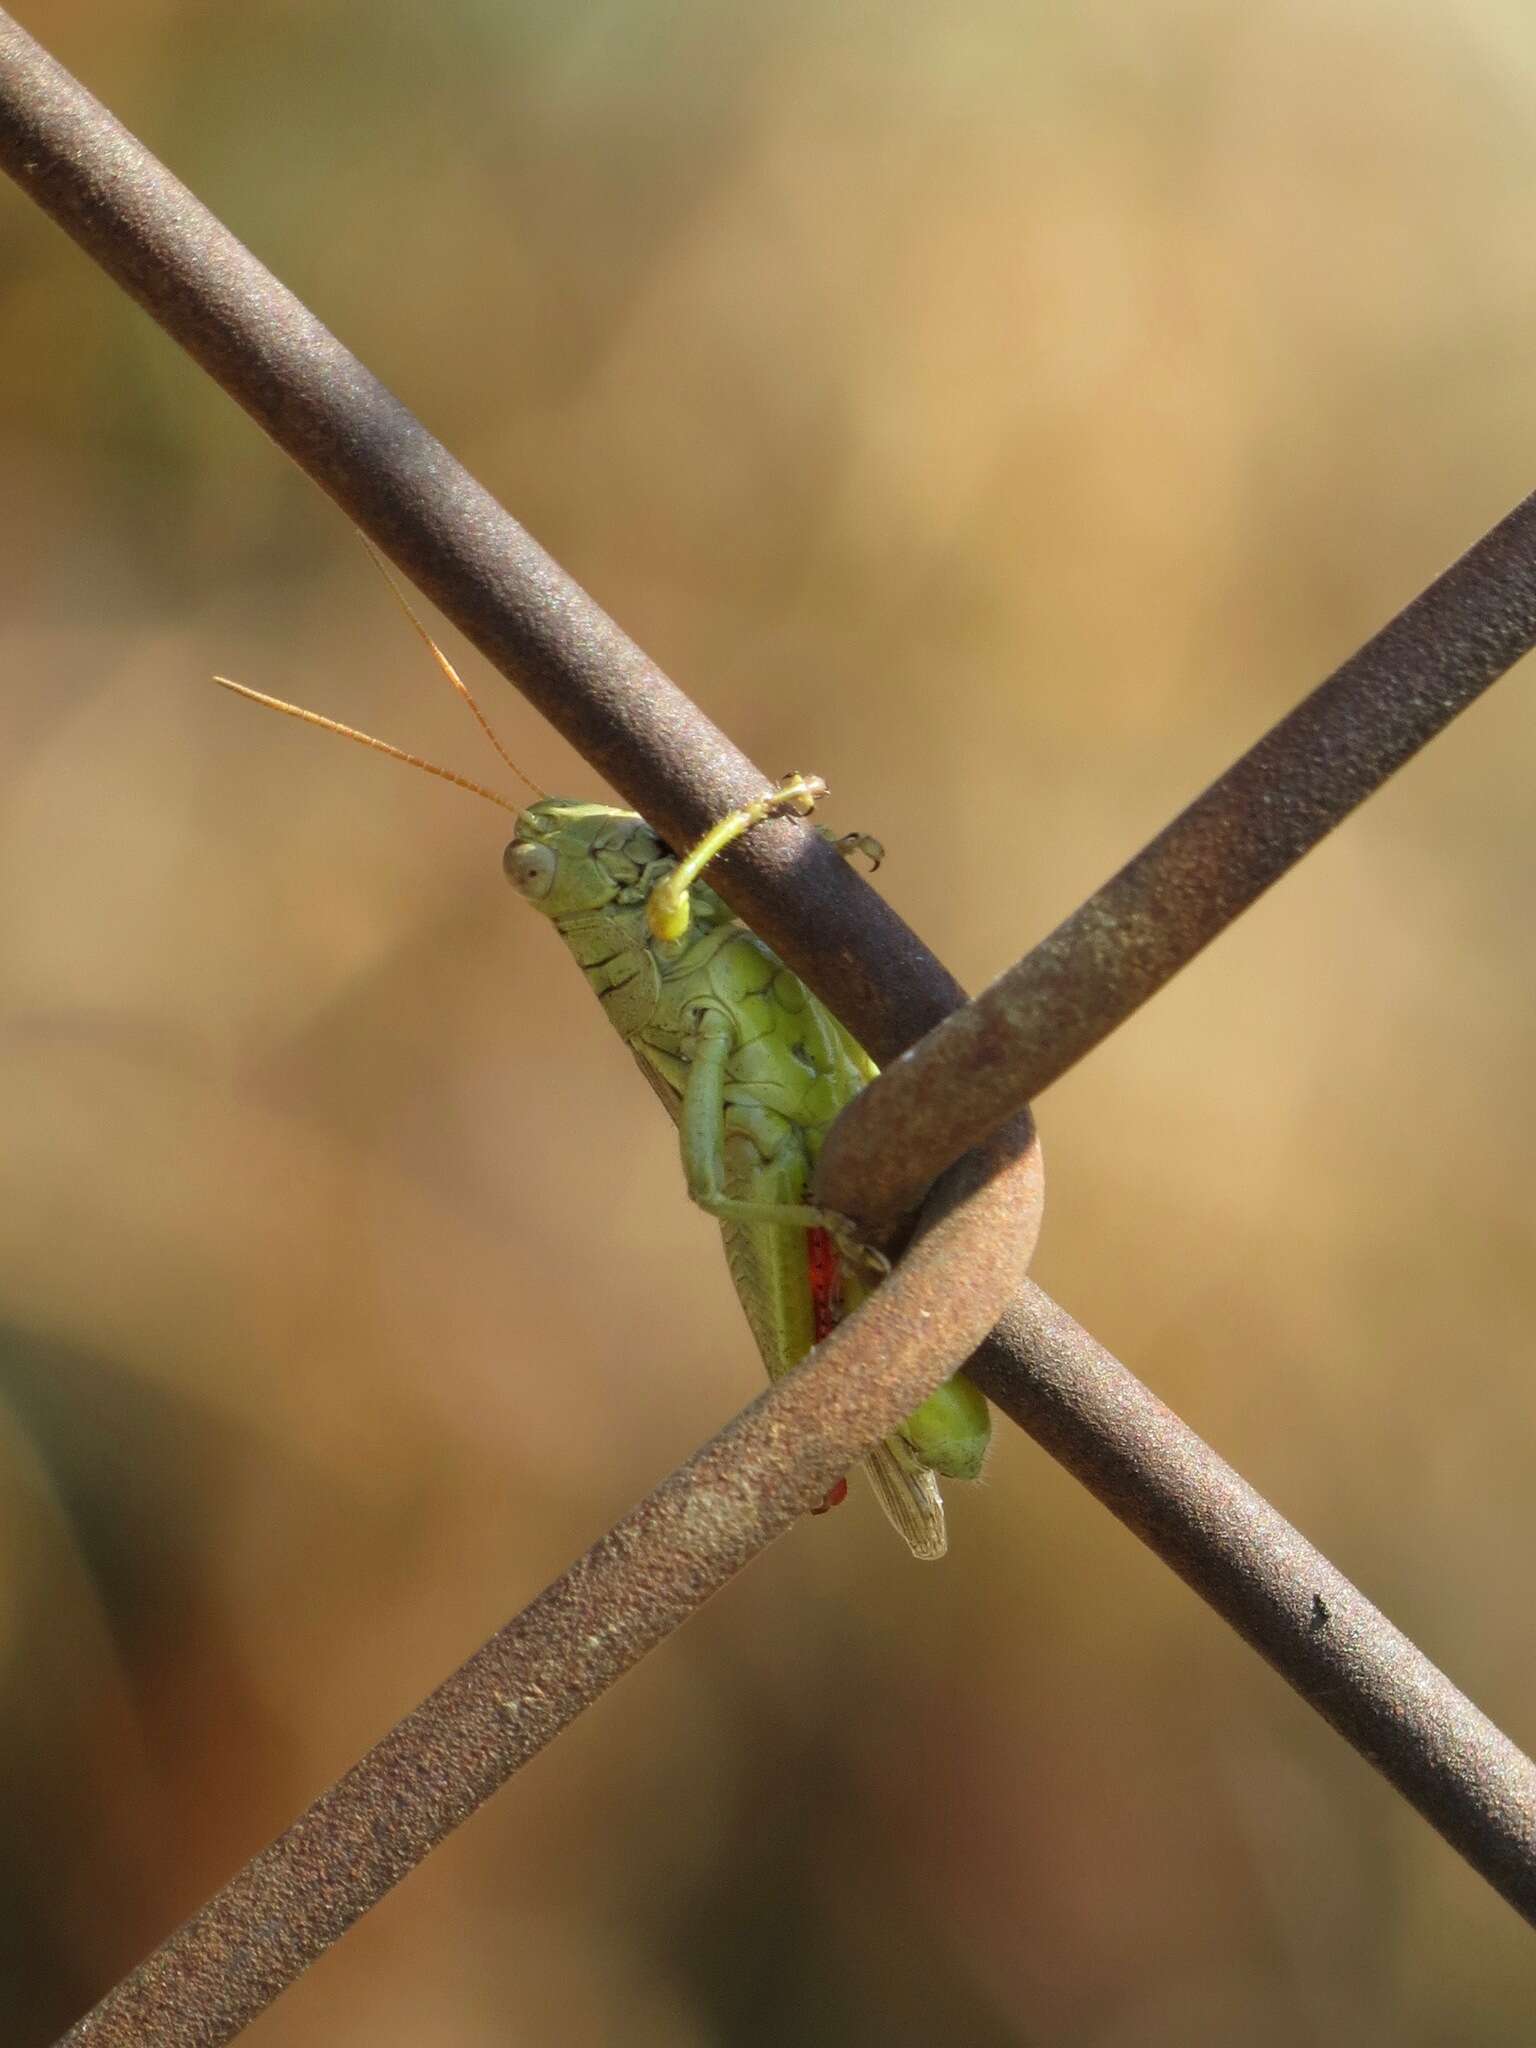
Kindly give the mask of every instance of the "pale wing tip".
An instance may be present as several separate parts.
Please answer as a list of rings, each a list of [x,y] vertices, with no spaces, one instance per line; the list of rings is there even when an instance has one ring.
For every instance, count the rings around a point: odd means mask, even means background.
[[[947,1554],[947,1533],[942,1498],[935,1475],[925,1468],[909,1469],[888,1446],[883,1444],[867,1457],[863,1466],[882,1509],[918,1561],[938,1561]]]

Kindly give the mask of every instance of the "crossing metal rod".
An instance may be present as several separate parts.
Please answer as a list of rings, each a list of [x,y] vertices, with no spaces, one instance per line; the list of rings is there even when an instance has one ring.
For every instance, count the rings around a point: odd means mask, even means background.
[[[1024,1116],[944,1178],[925,1210],[925,1226],[890,1278],[855,1315],[667,1479],[436,1690],[68,2032],[67,2048],[212,2048],[233,2038],[525,1763],[812,1505],[977,1345],[1022,1279],[1039,1227],[1041,1184],[1032,1127]]]
[[[954,1010],[852,1102],[829,1137],[820,1162],[819,1191],[827,1206],[874,1218],[907,1213],[936,1172],[1019,1105],[1034,1099],[1153,995],[1325,836],[1536,644],[1536,498],[1534,493],[1515,508],[1277,724],[1065,921],[972,1001]]]
[[[1274,1508],[1032,1281],[1027,1281],[966,1369],[993,1401],[1082,1483],[1242,1636],[1528,1920],[1536,1924],[1536,1765]]]
[[[7,15],[0,11],[0,165],[267,433],[674,846],[690,844],[728,811],[760,795],[770,783],[380,381],[129,132]],[[711,881],[882,1059],[894,1056],[963,999],[963,991],[882,899],[807,825],[785,817],[760,826],[711,867]]]

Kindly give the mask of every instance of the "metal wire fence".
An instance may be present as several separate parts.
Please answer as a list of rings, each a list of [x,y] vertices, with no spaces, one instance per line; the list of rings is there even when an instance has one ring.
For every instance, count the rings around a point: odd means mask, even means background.
[[[1027,1102],[1122,1021],[1536,642],[1536,499],[1528,499],[1423,593],[1043,942],[974,1001],[833,851],[788,820],[758,830],[720,862],[719,889],[884,1061],[912,1050],[855,1102],[824,1153],[817,1194],[875,1231],[894,1231],[934,1181],[911,1244],[871,1303],[620,1521],[73,2029],[70,2042],[168,2043],[228,2041],[520,1766],[800,1514],[962,1360],[997,1405],[1055,1456],[1238,1631],[1523,1914],[1536,1921],[1536,1767],[1295,1530],[1024,1275],[1039,1219],[1042,1181]],[[0,157],[15,180],[174,336],[673,844],[762,789],[765,779],[378,382],[15,23],[0,15]]]

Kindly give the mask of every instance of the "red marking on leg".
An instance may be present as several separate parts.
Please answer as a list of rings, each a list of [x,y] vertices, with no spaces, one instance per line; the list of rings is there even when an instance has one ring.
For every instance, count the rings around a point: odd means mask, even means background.
[[[825,1230],[812,1227],[807,1233],[808,1279],[812,1303],[815,1339],[819,1344],[843,1318],[842,1264],[836,1245]],[[828,1512],[842,1503],[848,1494],[848,1480],[844,1477],[838,1480],[812,1512],[819,1515]]]
[[[837,1248],[827,1231],[819,1227],[807,1230],[808,1279],[812,1302],[815,1339],[818,1343],[843,1319],[842,1264]]]

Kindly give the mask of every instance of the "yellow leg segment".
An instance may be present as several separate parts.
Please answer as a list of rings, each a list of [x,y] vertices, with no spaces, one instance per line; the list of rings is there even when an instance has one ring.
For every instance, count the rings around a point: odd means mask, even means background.
[[[647,921],[654,938],[674,943],[685,936],[690,922],[689,891],[710,861],[754,826],[772,817],[787,813],[806,817],[828,789],[820,777],[792,774],[774,790],[722,818],[678,864],[674,871],[652,890],[647,906]]]

